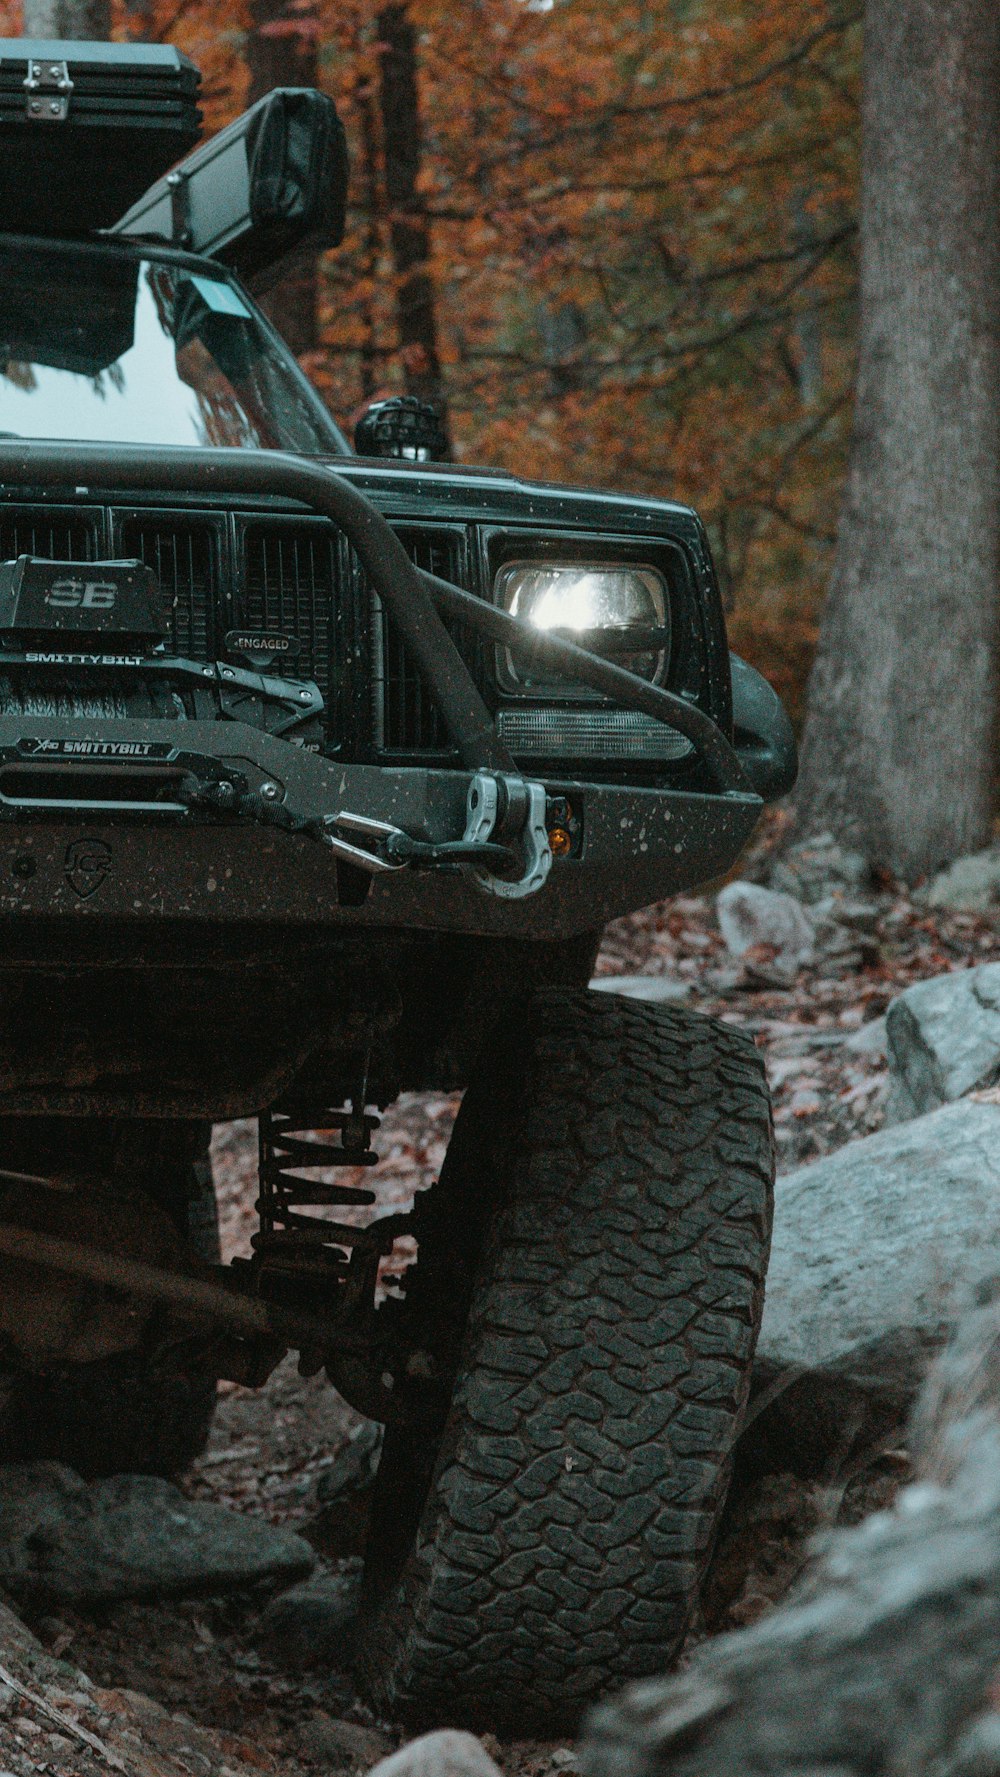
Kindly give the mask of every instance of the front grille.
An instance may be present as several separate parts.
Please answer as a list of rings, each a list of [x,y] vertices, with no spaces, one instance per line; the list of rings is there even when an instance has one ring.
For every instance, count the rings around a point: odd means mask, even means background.
[[[214,617],[214,532],[211,526],[190,521],[186,516],[175,520],[143,516],[127,517],[121,525],[120,546],[123,556],[140,560],[154,572],[160,587],[171,649],[181,656],[203,660],[216,656],[218,639]]]
[[[374,663],[375,667],[373,689],[376,742],[384,752],[415,751],[449,751],[450,743],[447,729],[413,656],[376,595],[371,594]],[[411,560],[422,570],[462,585],[464,561],[464,535],[459,532],[417,532],[401,527],[398,533]],[[478,641],[469,627],[453,621],[447,625],[462,654],[478,679]]]
[[[335,739],[341,733],[340,675],[336,670],[335,638],[339,607],[339,544],[336,532],[322,523],[309,526],[285,525],[253,525],[246,530],[244,546],[244,583],[238,622],[249,629],[276,630],[298,639],[300,651],[295,659],[272,664],[267,671],[316,681],[326,701],[328,738]]]
[[[98,551],[99,523],[98,513],[63,512],[44,508],[0,508],[0,561],[14,560],[23,553],[50,560],[63,561],[87,561],[96,559]]]
[[[56,560],[89,561],[108,555],[139,559],[152,569],[160,585],[170,651],[195,660],[220,659],[227,630],[241,628],[279,631],[298,640],[298,654],[268,663],[268,673],[316,681],[327,705],[327,740],[342,745],[353,731],[361,753],[447,754],[452,748],[436,702],[409,651],[340,534],[323,520],[238,514],[234,521],[193,511],[115,507],[5,506],[0,502],[0,561],[28,553]],[[415,565],[460,585],[467,584],[468,541],[464,527],[440,525],[426,529],[404,524],[396,529]],[[467,626],[449,621],[449,628],[480,687],[488,688],[490,651]]]

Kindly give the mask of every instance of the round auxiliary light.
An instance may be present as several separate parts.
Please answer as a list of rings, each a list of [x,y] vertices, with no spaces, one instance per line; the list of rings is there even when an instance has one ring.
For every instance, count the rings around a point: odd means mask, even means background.
[[[448,439],[436,408],[414,397],[402,396],[372,402],[356,424],[354,436],[355,449],[361,456],[394,458],[420,462],[441,459],[447,455]]]

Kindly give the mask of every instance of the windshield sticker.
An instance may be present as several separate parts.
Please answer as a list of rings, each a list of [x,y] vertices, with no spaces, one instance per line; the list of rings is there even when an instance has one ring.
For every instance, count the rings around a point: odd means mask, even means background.
[[[249,320],[252,313],[237,290],[228,284],[221,281],[191,274],[189,281],[212,312]]]

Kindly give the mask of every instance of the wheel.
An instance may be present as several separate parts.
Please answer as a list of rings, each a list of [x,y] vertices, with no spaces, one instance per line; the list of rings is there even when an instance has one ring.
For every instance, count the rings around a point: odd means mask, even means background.
[[[769,1101],[762,1063],[748,1039],[692,1013],[601,994],[555,991],[538,997],[485,1048],[488,1060],[466,1092],[429,1218],[427,1271],[418,1260],[408,1305],[425,1338],[432,1311],[468,1304],[466,1331],[446,1418],[436,1434],[389,1428],[375,1490],[360,1629],[359,1681],[369,1700],[386,1714],[552,1734],[573,1728],[582,1708],[614,1684],[660,1672],[677,1656],[707,1564],[723,1506],[763,1303],[774,1163]]]
[[[178,1474],[206,1448],[218,1392],[213,1378],[154,1368],[138,1353],[72,1366],[53,1376],[9,1374],[0,1393],[0,1446],[4,1460],[56,1460],[88,1478],[117,1473]],[[50,1157],[57,1166],[68,1148],[73,1165],[135,1174],[178,1225],[199,1257],[210,1263],[219,1259],[218,1215],[209,1155],[202,1131],[159,1126],[70,1125],[41,1119],[37,1129],[19,1120],[16,1129],[1,1127],[7,1164],[42,1170]]]

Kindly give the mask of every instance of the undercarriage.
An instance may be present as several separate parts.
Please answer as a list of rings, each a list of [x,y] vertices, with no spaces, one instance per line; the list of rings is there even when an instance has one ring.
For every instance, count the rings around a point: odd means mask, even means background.
[[[260,1116],[258,1224],[250,1255],[225,1265],[205,1259],[171,1213],[170,1174],[205,1147],[204,1126],[7,1118],[0,1127],[0,1354],[0,1369],[44,1377],[62,1374],[69,1367],[140,1354],[149,1371],[262,1385],[288,1350],[296,1350],[303,1375],[324,1370],[352,1407],[380,1421],[435,1411],[434,1381],[443,1374],[440,1341],[422,1350],[400,1337],[399,1272],[416,1257],[422,1221],[420,1210],[373,1219],[356,1213],[377,1206],[377,1192],[339,1180],[340,1169],[368,1169],[379,1161],[370,1141],[379,1119],[373,1110],[285,1101]],[[422,1406],[411,1384],[400,1407],[393,1393],[397,1374],[427,1385]],[[358,1080],[358,1103],[365,1103],[365,1082]]]

